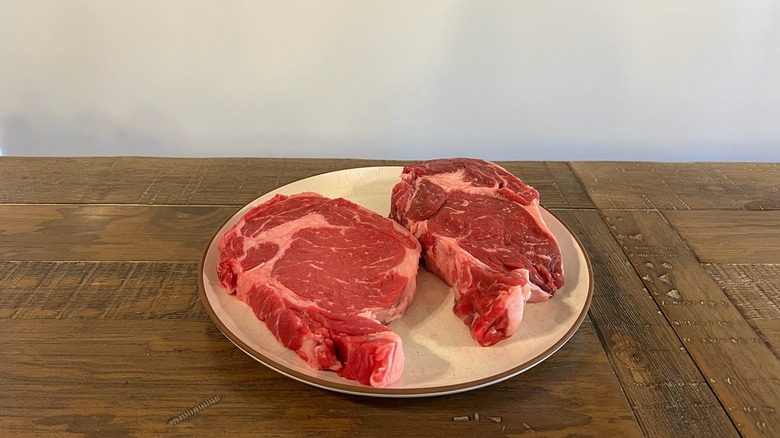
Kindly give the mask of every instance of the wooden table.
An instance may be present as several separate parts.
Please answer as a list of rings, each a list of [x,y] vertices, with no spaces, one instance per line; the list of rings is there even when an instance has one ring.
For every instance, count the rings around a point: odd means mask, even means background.
[[[780,165],[608,162],[507,162],[502,164],[541,192],[542,202],[572,228],[584,244],[594,266],[595,290],[589,316],[572,339],[544,363],[508,381],[465,393],[432,398],[384,399],[345,395],[314,388],[272,372],[236,348],[217,330],[198,298],[197,265],[209,238],[237,209],[266,191],[300,178],[337,169],[402,163],[359,160],[265,159],[53,158],[0,157],[0,436],[82,435],[87,436],[146,436],[159,434],[225,436],[405,436],[495,436],[525,434],[532,436],[780,436]],[[203,409],[173,426],[168,421],[199,405]]]

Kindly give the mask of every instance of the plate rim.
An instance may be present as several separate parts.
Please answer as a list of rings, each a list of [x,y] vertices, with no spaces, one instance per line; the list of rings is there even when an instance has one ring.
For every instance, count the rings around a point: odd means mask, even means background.
[[[214,240],[218,238],[223,227],[243,210],[264,196],[289,184],[318,176],[359,169],[364,170],[378,168],[386,169],[393,168],[401,169],[405,166],[365,166],[325,172],[304,177],[264,192],[239,208],[222,222],[208,241],[201,256],[198,267],[198,279],[199,297],[212,321],[228,340],[250,357],[270,369],[300,382],[323,389],[346,394],[390,398],[410,398],[440,396],[478,389],[501,382],[524,372],[543,362],[568,342],[581,325],[588,313],[593,297],[594,281],[591,261],[580,239],[567,223],[563,221],[553,212],[541,205],[539,206],[563,225],[576,244],[584,258],[589,282],[587,295],[581,311],[568,331],[552,345],[539,354],[508,370],[482,378],[455,384],[430,387],[404,388],[379,388],[358,384],[354,385],[326,380],[301,373],[278,362],[251,347],[228,328],[216,313],[207,295],[204,279],[204,267],[206,258]]]

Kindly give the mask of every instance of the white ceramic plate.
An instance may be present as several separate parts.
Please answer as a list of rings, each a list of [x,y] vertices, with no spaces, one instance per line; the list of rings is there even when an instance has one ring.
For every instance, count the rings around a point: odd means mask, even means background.
[[[421,268],[417,280],[417,295],[404,317],[391,323],[390,327],[402,338],[406,361],[403,375],[397,383],[388,388],[373,388],[339,377],[333,372],[313,370],[292,351],[284,348],[255,316],[247,305],[227,293],[219,285],[215,269],[219,259],[217,238],[252,207],[269,199],[278,193],[289,195],[312,190],[328,197],[343,197],[385,216],[389,213],[391,188],[399,181],[402,166],[351,169],[318,175],[291,183],[261,196],[240,210],[224,224],[211,240],[201,262],[199,283],[202,301],[219,329],[237,346],[256,360],[285,375],[308,384],[337,392],[380,397],[420,397],[449,394],[475,389],[499,382],[521,373],[540,363],[560,348],[575,332],[586,315],[592,296],[592,272],[589,261],[580,243],[567,227],[548,211],[542,208],[542,215],[561,246],[566,284],[548,302],[527,304],[522,324],[514,336],[491,347],[480,347],[472,340],[466,325],[452,313],[453,297],[448,287],[433,275]]]

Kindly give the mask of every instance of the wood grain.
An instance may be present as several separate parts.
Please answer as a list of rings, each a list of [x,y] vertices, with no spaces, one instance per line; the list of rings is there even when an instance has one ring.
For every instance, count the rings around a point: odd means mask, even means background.
[[[410,161],[339,159],[248,158],[156,158],[134,157],[80,158],[54,158],[0,157],[0,173],[4,182],[0,187],[0,204],[58,203],[63,204],[214,205],[241,206],[271,190],[296,180],[322,173],[357,167],[403,165]],[[568,164],[560,162],[499,162],[540,191],[543,205],[550,207],[588,207],[592,204]]]
[[[780,265],[740,264],[716,264],[708,263],[703,265],[705,269],[721,288],[728,298],[751,325],[776,356],[780,359],[780,292]]]
[[[525,182],[538,190],[540,194],[540,203],[547,208],[592,208],[594,205],[570,167],[567,163],[559,162],[507,162],[502,161],[497,162]]]
[[[668,211],[663,213],[675,230],[702,262],[721,263],[769,263],[780,264],[780,210],[773,211]]]
[[[399,162],[372,160],[318,160],[279,158],[221,158],[213,159],[125,157],[97,158],[48,158],[0,157],[0,171],[5,183],[0,189],[0,203],[75,203],[183,205],[243,205],[267,191],[301,178],[321,173],[354,167],[398,164]]]
[[[603,209],[709,210],[780,210],[780,163],[670,163],[648,162],[573,162],[572,167],[597,207]]]
[[[0,404],[0,433],[23,436],[70,432],[90,436],[101,434],[129,434],[143,436],[171,433],[202,436],[229,435],[255,436],[259,433],[289,436],[376,436],[378,430],[389,436],[509,435],[532,432],[545,436],[598,435],[608,430],[621,436],[639,436],[639,432],[621,393],[591,326],[586,323],[568,344],[544,363],[515,378],[487,388],[457,395],[425,399],[375,399],[337,394],[304,385],[264,368],[228,342],[209,320],[124,320],[74,319],[62,320],[0,319],[0,348],[5,358],[0,364],[0,381],[5,382]],[[167,420],[218,394],[222,400],[176,426],[168,426]],[[458,416],[471,416],[470,422],[452,421]],[[501,417],[501,424],[488,420],[487,416]],[[477,411],[482,419],[474,421]]]
[[[342,395],[304,385],[263,367],[230,343],[218,330],[197,298],[197,264],[209,239],[238,208],[271,189],[316,174],[353,167],[405,164],[397,161],[328,159],[240,158],[213,159],[122,157],[86,158],[0,158],[0,436],[119,436],[186,435],[361,436],[417,434],[421,436],[703,436],[780,436],[780,303],[778,297],[780,231],[780,163],[743,163],[499,162],[541,192],[542,205],[552,209],[582,240],[592,260],[596,287],[590,316],[568,344],[543,363],[506,382],[461,394],[425,399],[377,399]],[[216,395],[222,400],[173,427],[167,421]]]
[[[663,315],[598,212],[594,210],[554,210],[557,215],[572,228],[584,245],[591,259],[594,272],[594,297],[589,314],[643,431],[648,436],[686,436],[690,437],[739,436],[695,363],[686,351],[668,320]]]
[[[207,313],[198,298],[198,264],[177,262],[155,263],[143,262],[0,262],[0,318],[27,319],[207,319]]]
[[[0,260],[16,261],[31,260],[88,261],[198,261],[205,250],[208,242],[226,220],[237,211],[235,207],[152,206],[64,205],[0,205]]]
[[[602,211],[612,231],[629,256],[632,264],[642,277],[647,288],[663,314],[672,324],[674,330],[720,400],[741,433],[756,436],[760,434],[780,436],[780,363],[720,288],[701,266],[699,262],[658,212],[624,211]]]

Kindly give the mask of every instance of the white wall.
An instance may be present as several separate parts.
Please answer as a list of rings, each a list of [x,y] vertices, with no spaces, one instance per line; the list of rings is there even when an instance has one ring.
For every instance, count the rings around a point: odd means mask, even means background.
[[[309,156],[419,159],[440,156],[466,155],[497,159],[780,160],[780,4],[774,0],[530,1],[216,1],[0,0],[0,146],[7,155]]]

